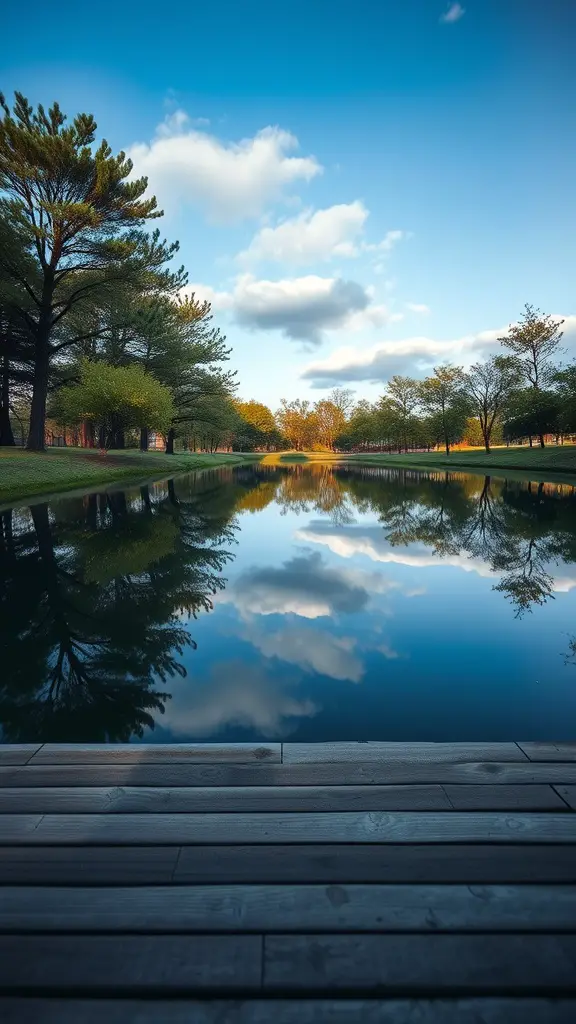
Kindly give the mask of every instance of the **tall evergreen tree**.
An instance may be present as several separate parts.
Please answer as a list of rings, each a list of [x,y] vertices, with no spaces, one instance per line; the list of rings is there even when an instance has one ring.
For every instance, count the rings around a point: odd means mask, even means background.
[[[28,448],[42,451],[44,443],[47,395],[52,363],[77,340],[73,331],[66,330],[66,319],[71,311],[86,306],[121,283],[133,282],[141,289],[152,285],[154,277],[161,274],[166,290],[177,290],[186,280],[182,270],[173,275],[165,267],[179,247],[162,242],[157,231],[150,238],[141,229],[146,221],[162,216],[154,197],[146,198],[147,178],[128,180],[133,166],[122,151],[116,157],[105,140],[95,149],[97,125],[91,114],[78,114],[69,126],[57,102],[47,111],[39,104],[35,112],[22,93],[16,93],[12,112],[1,93],[0,102],[5,114],[0,120],[0,215],[8,219],[24,236],[33,265],[26,270],[10,250],[0,250],[0,269],[24,290],[29,309],[13,297],[11,309],[24,320],[34,351],[34,373]]]

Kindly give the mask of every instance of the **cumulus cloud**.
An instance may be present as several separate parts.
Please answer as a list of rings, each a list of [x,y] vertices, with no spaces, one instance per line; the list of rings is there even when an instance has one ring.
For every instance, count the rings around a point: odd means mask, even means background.
[[[127,154],[134,162],[134,174],[148,176],[150,191],[157,195],[160,205],[175,208],[189,204],[200,207],[213,221],[229,222],[257,216],[271,203],[283,197],[287,188],[297,182],[308,182],[323,171],[315,157],[289,155],[298,150],[298,141],[295,136],[278,127],[266,127],[252,137],[235,142],[224,141],[203,130],[179,109],[168,116],[157,129],[155,136],[150,142],[139,142],[129,147]]]
[[[211,301],[215,310],[229,310],[234,323],[253,331],[278,330],[290,339],[315,346],[322,343],[325,331],[342,329],[359,330],[367,327],[382,326],[389,318],[387,307],[373,303],[370,290],[356,282],[339,278],[327,278],[314,275],[276,280],[259,279],[250,274],[243,274],[236,279],[231,292],[219,291],[202,284],[189,285],[187,290]]]
[[[260,665],[236,661],[214,665],[209,678],[191,683],[190,679],[174,679],[171,683],[172,700],[167,703],[162,725],[175,736],[211,736],[231,727],[237,727],[256,730],[260,734],[269,737],[290,734],[293,720],[312,717],[320,710],[311,700],[298,698],[276,679],[268,677]]]
[[[440,22],[450,24],[455,23],[463,17],[465,13],[465,8],[460,3],[456,2],[455,3],[451,3],[445,13],[441,15]]]
[[[364,350],[347,347],[337,350],[324,360],[313,363],[304,370],[301,377],[312,381],[312,388],[323,388],[346,382],[367,381],[377,383],[387,380],[395,373],[423,376],[440,362],[449,361],[467,366],[502,349],[497,339],[507,333],[509,324],[496,329],[485,331],[451,340],[437,340],[424,336],[417,336],[396,341],[387,341]],[[556,316],[558,320],[564,319],[563,330],[564,334],[563,343],[573,356],[576,349],[576,315],[566,317]]]
[[[491,577],[497,575],[486,561],[469,556],[465,553],[450,555],[433,553],[430,548],[419,542],[408,544],[400,549],[387,541],[382,527],[365,525],[335,526],[320,520],[297,532],[297,538],[308,543],[324,545],[334,554],[347,559],[362,555],[375,562],[398,564],[415,568],[451,566],[467,572],[474,572],[483,577]],[[420,590],[405,592],[405,596],[418,596],[423,592]]]
[[[266,632],[254,624],[244,629],[242,637],[254,645],[265,658],[276,658],[299,667],[305,672],[319,674],[337,680],[359,682],[364,672],[363,663],[354,651],[357,641],[354,637],[337,636],[326,631],[296,623],[292,623],[278,631]]]
[[[294,615],[307,619],[333,617],[339,614],[353,614],[366,609],[373,595],[386,593],[398,587],[398,582],[388,579],[380,572],[372,572],[355,568],[334,568],[326,564],[319,552],[309,552],[297,555],[280,566],[254,567],[243,572],[228,589],[215,599],[218,604],[233,604],[244,621],[249,622],[256,616],[279,615]]]
[[[430,313],[430,308],[425,304],[408,302],[405,307],[410,311],[419,314],[425,315]]]
[[[274,227],[266,226],[258,232],[246,250],[238,258],[246,262],[264,260],[296,265],[304,265],[336,257],[355,257],[360,251],[358,242],[368,216],[368,211],[360,200],[347,204],[341,204],[315,211],[307,209],[295,217],[284,221]]]
[[[366,607],[369,596],[368,590],[344,572],[331,568],[324,563],[320,554],[312,553],[307,555],[298,555],[278,567],[269,566],[250,569],[239,576],[227,594],[241,613],[264,615],[281,614],[292,614],[311,619],[333,615],[339,612],[348,614],[361,611]]]

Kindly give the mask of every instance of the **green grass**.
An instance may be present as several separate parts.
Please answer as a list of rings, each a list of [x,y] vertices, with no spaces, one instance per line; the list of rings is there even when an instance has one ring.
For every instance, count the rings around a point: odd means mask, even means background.
[[[229,454],[177,453],[171,456],[155,451],[144,453],[133,450],[111,452],[104,457],[97,450],[64,448],[52,448],[43,453],[32,453],[19,448],[0,448],[0,503],[4,504],[27,497],[89,488],[101,484],[113,484],[131,480],[140,480],[171,475],[188,470],[205,469],[230,464],[235,464],[259,458],[253,455]]]
[[[544,449],[526,446],[494,449],[490,454],[479,450],[453,451],[448,457],[444,452],[396,454],[373,453],[365,454],[354,453],[349,455],[325,452],[304,453],[308,461],[335,462],[352,465],[408,467],[422,469],[448,467],[481,473],[517,471],[535,478],[545,477],[550,474],[576,477],[576,445],[569,444],[561,446],[548,446]]]

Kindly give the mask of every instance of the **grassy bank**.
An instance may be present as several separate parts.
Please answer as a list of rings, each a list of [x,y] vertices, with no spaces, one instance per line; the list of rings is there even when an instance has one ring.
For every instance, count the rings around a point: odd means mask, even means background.
[[[31,453],[19,448],[0,448],[0,505],[28,497],[87,488],[101,484],[110,485],[132,480],[142,480],[146,478],[169,476],[182,471],[209,468],[251,460],[260,457],[234,454],[207,454],[177,453],[171,456],[156,451],[145,453],[130,450],[114,452],[102,455],[96,450],[64,448],[49,449],[44,453]]]
[[[351,465],[408,467],[418,469],[452,468],[469,470],[473,472],[501,474],[512,471],[524,473],[534,479],[545,478],[550,474],[576,478],[576,444],[532,449],[526,446],[494,449],[490,454],[480,450],[453,451],[448,457],[444,452],[397,454],[372,453],[368,454],[353,453],[349,455],[325,452],[295,453],[294,458],[301,462],[304,455],[310,461],[332,462]],[[286,461],[291,457],[285,454],[280,459]],[[266,456],[264,462],[279,456]]]

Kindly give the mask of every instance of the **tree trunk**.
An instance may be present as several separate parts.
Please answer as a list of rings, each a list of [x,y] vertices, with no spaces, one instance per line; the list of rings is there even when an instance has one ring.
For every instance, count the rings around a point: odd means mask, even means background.
[[[92,422],[88,420],[84,420],[82,424],[82,446],[86,448],[94,448],[95,441],[94,434],[94,426]]]
[[[147,427],[142,427],[140,431],[140,450],[144,452],[144,451],[148,451],[149,445],[149,431]]]
[[[106,430],[105,426],[101,425],[98,431],[98,447],[101,449],[105,449],[106,445]]]
[[[34,380],[30,416],[30,425],[27,442],[27,450],[32,451],[45,451],[45,443],[46,408],[48,389],[49,354],[47,344],[38,342],[36,348],[36,355],[34,371]]]
[[[2,383],[0,395],[0,446],[15,446],[15,442],[10,420],[10,393],[9,360],[6,353],[3,358],[2,373]]]
[[[545,448],[545,442],[544,435],[541,433],[539,436],[539,440],[540,446],[541,448]]]
[[[533,446],[533,439],[531,434],[529,437],[529,447],[532,448]]]
[[[174,428],[170,428],[167,435],[166,440],[166,445],[165,450],[166,454],[174,454],[174,446],[175,432]]]

